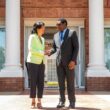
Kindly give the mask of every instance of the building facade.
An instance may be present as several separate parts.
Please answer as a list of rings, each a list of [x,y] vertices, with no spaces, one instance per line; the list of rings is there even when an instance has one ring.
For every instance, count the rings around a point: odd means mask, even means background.
[[[110,91],[110,0],[33,0],[0,0],[0,91],[19,91],[23,90],[28,87],[28,82],[27,71],[25,66],[25,62],[28,50],[27,49],[28,38],[32,28],[33,24],[37,21],[41,20],[45,22],[46,26],[46,31],[45,35],[46,42],[49,42],[51,48],[51,46],[54,32],[57,32],[56,27],[56,20],[59,18],[66,18],[68,21],[68,28],[75,30],[77,32],[79,41],[79,47],[80,47],[79,51],[78,60],[77,58],[78,63],[75,70],[75,84],[77,88],[85,88],[85,90],[108,91]],[[49,57],[46,56],[46,68],[45,73],[46,75],[45,80],[49,82],[55,82],[57,81],[55,61],[55,53],[53,56]]]

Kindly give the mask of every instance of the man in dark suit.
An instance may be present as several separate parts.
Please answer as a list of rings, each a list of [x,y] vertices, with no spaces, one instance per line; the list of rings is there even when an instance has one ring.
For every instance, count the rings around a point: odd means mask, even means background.
[[[65,107],[65,78],[67,82],[67,86],[68,98],[70,102],[69,108],[75,108],[75,90],[74,81],[75,75],[74,71],[77,59],[79,47],[77,35],[75,31],[73,30],[68,29],[67,26],[67,20],[63,18],[59,18],[61,19],[58,19],[57,23],[57,27],[59,31],[60,32],[58,32],[54,35],[53,46],[52,50],[47,54],[51,55],[55,53],[56,52],[57,52],[57,56],[56,60],[57,70],[58,79],[60,95],[60,100],[58,106],[57,104],[57,108],[60,108]]]

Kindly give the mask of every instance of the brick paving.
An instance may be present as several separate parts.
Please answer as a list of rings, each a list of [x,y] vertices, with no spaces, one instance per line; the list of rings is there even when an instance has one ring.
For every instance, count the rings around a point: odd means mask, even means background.
[[[76,108],[73,110],[110,110],[110,92],[86,92],[82,90],[76,90]],[[0,110],[31,110],[30,107],[31,101],[28,94],[29,94],[29,90],[26,90],[22,92],[0,92]],[[43,107],[44,107],[43,110],[57,110],[56,107],[57,104],[59,99],[59,95],[58,90],[45,90],[43,100],[42,99]],[[69,103],[68,104],[68,99],[66,102],[66,106],[65,110],[70,110],[67,108]],[[38,108],[34,109],[37,110],[37,109]],[[67,95],[66,96],[67,98]]]

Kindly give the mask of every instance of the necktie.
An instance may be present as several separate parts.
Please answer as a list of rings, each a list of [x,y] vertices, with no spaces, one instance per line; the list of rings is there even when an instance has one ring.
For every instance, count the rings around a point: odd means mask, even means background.
[[[63,31],[60,32],[60,38],[62,44],[63,38]]]

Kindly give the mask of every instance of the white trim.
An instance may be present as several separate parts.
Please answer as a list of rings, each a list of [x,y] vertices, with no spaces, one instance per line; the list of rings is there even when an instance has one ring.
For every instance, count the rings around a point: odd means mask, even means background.
[[[26,36],[25,35],[26,31],[26,27],[30,26],[28,27],[33,26],[33,24],[37,21],[43,21],[45,23],[46,27],[55,27],[56,25],[56,21],[59,19],[55,18],[39,18],[35,19],[28,18],[24,19],[24,40]],[[84,19],[74,18],[66,18],[68,22],[68,27],[76,27],[77,26],[79,32],[79,28],[84,28]],[[81,80],[78,84],[79,89],[80,88],[85,88],[81,86]],[[24,41],[24,51],[25,49],[25,39]],[[25,68],[24,70],[24,77],[25,75]],[[81,73],[78,73],[79,74],[78,77],[79,77]],[[24,56],[24,62],[25,60],[25,55]],[[25,54],[25,52],[23,53]],[[78,71],[80,72],[80,70]],[[80,39],[80,36],[79,37]],[[24,64],[25,66],[25,63]]]
[[[80,27],[79,25],[78,30],[79,34],[78,32],[79,36],[78,34],[79,38],[79,55],[78,60],[79,66],[78,79],[78,85],[80,89],[81,83],[81,75],[80,77],[81,73],[81,63],[80,65],[81,61],[80,60],[81,56],[81,52],[80,49],[81,51],[80,45],[81,47],[80,43],[81,45],[81,36]]]
[[[50,27],[51,25],[51,27],[54,26],[52,27],[56,26],[56,20],[57,22],[58,18],[25,18],[24,21],[24,26],[33,26],[33,24],[37,21],[42,21],[46,24],[45,25]],[[84,18],[66,18],[68,22],[68,26],[84,26]]]
[[[24,50],[23,48],[24,52],[24,59],[23,57],[24,61],[23,66],[24,66],[23,70],[24,82],[24,88],[27,89],[28,89],[28,77],[26,75],[28,74],[25,74],[27,71],[25,63],[26,58],[25,60],[25,41],[26,33],[25,35],[26,31],[25,26],[24,27]],[[27,77],[27,82],[26,80]]]
[[[109,70],[105,69],[107,70],[87,70],[87,77],[110,77],[110,73]]]
[[[106,28],[110,28],[110,25],[106,25],[105,24],[104,29]]]
[[[104,21],[104,26],[110,26],[110,18],[105,18]]]
[[[18,69],[17,67],[17,69],[12,71],[13,70],[9,70],[3,69],[0,71],[0,77],[11,77],[9,78],[14,77],[23,77],[23,73],[22,75],[23,72],[21,68]]]
[[[81,40],[81,28],[86,28],[84,26],[80,26],[78,27],[79,29],[79,49],[80,51],[79,50],[79,63],[82,61],[80,61],[81,57],[81,53],[80,53],[81,52],[81,48],[80,48],[81,46],[80,47],[81,42],[80,44]],[[78,78],[79,78],[78,83],[79,88],[84,88],[86,86],[81,86],[81,64],[79,64],[79,72],[78,75],[79,75]],[[85,37],[85,36],[84,35],[84,37]]]
[[[7,29],[6,28],[4,25],[0,25],[0,29],[1,28]]]

